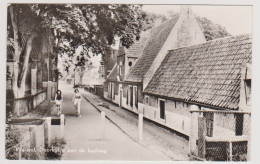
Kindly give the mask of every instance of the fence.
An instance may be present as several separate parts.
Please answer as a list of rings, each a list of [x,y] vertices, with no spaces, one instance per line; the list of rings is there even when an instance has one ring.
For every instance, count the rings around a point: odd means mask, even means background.
[[[34,95],[30,95],[22,98],[12,99],[7,99],[6,102],[6,106],[7,112],[5,113],[9,114],[8,113],[13,111],[14,103],[18,101],[19,101],[19,114],[22,115],[26,114],[26,113],[31,111],[35,108],[45,100],[46,100],[47,96],[47,92],[45,89],[44,91],[38,92],[38,93]]]
[[[217,111],[209,110],[207,111],[191,111],[192,119],[192,127],[191,127],[193,135],[190,136],[190,154],[204,160],[215,161],[246,161],[250,159],[250,138],[251,116],[251,112],[225,111]]]
[[[64,136],[64,115],[61,115],[61,117],[57,119],[52,119],[49,117],[42,119],[12,119],[9,124],[10,125],[10,129],[22,129],[22,128],[26,130],[26,132],[22,134],[22,140],[18,143],[9,147],[6,147],[6,158],[9,159],[28,159],[32,160],[41,159],[45,159],[46,155],[46,152],[50,151],[52,146],[51,143],[53,139],[57,137],[56,135],[52,135],[52,131],[57,131],[57,126],[55,125],[59,125],[59,132],[63,134],[58,135],[61,140]],[[55,129],[53,129],[53,128],[53,123],[55,127]],[[56,123],[59,122],[58,124]]]
[[[95,85],[94,88],[94,93],[99,96],[102,97],[103,97],[104,90],[102,85],[98,86],[100,85]]]

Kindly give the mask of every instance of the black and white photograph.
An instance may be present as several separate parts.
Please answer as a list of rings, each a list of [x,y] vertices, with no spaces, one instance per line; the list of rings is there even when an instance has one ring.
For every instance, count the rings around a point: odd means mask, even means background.
[[[162,4],[100,3],[74,3],[69,3],[7,3],[6,8],[5,47],[6,53],[2,55],[6,64],[3,85],[6,89],[5,93],[4,124],[4,138],[5,161],[32,160],[115,161],[251,161],[252,145],[251,134],[255,132],[251,127],[252,100],[251,89],[253,53],[253,5]]]

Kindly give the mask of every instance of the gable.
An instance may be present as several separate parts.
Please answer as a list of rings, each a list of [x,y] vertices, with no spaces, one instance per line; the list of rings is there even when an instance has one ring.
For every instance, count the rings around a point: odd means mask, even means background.
[[[126,81],[141,82],[143,77],[146,73],[150,67],[152,63],[164,44],[171,31],[178,19],[178,17],[176,17],[172,19],[168,21],[167,21],[161,25],[156,27],[151,31],[150,36],[147,41],[145,46],[142,51],[141,55],[136,63],[129,73],[126,78]]]

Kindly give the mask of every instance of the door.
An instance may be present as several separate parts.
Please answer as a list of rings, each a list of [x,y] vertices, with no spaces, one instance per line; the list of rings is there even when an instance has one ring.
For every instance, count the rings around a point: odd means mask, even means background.
[[[161,100],[159,100],[160,104],[160,117],[161,119],[165,119],[165,101]]]
[[[122,89],[120,89],[120,103],[119,101],[120,108],[122,105],[122,96],[123,92],[122,94]]]

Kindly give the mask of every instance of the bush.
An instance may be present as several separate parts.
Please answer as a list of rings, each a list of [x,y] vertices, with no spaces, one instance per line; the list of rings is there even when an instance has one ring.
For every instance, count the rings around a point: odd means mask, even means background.
[[[65,147],[66,143],[64,139],[59,139],[55,138],[52,142],[50,147],[48,147],[46,152],[45,155],[45,159],[48,160],[60,160],[61,156],[62,156],[64,147]]]
[[[18,147],[18,145],[22,139],[21,134],[21,132],[16,129],[10,129],[12,130],[7,130],[5,134],[6,141],[5,142],[6,158],[7,159],[16,160],[20,157],[18,157],[18,152],[16,148]]]

